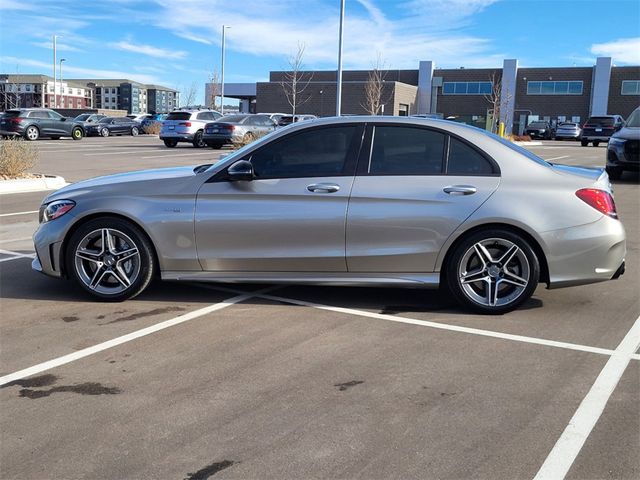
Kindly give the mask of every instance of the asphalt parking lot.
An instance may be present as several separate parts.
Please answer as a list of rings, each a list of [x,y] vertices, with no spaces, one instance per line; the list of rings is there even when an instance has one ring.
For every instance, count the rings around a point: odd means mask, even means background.
[[[551,291],[540,286],[525,307],[501,317],[468,314],[432,290],[156,283],[136,299],[118,304],[93,302],[69,282],[47,278],[30,270],[33,249],[30,237],[37,227],[37,210],[46,192],[0,195],[0,436],[0,479],[84,478],[139,479],[271,478],[276,479],[339,478],[470,478],[493,479],[548,478],[615,479],[640,479],[640,260],[640,179],[628,173],[614,185],[617,209],[627,231],[627,272],[617,281]],[[183,145],[168,150],[157,138],[140,136],[38,142],[41,172],[59,174],[69,181],[134,169],[215,162],[222,152]],[[530,149],[545,159],[575,165],[604,166],[606,146],[584,148],[569,142],[545,142]]]

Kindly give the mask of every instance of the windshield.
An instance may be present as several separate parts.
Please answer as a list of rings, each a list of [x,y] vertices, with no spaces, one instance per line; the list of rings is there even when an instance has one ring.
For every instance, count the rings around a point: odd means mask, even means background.
[[[632,113],[627,121],[625,126],[631,128],[640,128],[640,108],[633,111],[635,112]]]

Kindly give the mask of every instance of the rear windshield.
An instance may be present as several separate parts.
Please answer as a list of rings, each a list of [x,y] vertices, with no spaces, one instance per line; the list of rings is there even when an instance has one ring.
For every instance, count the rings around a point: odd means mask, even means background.
[[[577,127],[577,124],[575,123],[562,123],[558,126],[563,127]]]
[[[92,114],[82,114],[75,117],[76,122],[77,121],[84,121],[88,119],[91,115]]]
[[[19,117],[21,112],[17,110],[13,111],[9,111],[5,112],[4,117],[7,118],[15,118]]]
[[[227,115],[229,116],[225,116],[218,119],[219,122],[240,123],[245,120],[248,116],[246,115]]]
[[[591,117],[587,122],[588,125],[605,126],[613,126],[615,122],[613,117]]]
[[[531,127],[537,128],[540,127],[545,127],[547,126],[545,122],[533,122],[528,126]]]
[[[166,119],[167,120],[188,120],[192,117],[190,112],[172,112],[170,113],[169,113]]]

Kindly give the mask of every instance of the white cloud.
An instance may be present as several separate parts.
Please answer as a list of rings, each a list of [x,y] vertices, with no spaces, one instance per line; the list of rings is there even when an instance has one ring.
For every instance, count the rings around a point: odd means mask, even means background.
[[[369,68],[378,50],[391,68],[415,68],[418,60],[434,60],[438,66],[500,66],[504,54],[496,50],[488,39],[460,33],[458,29],[470,21],[470,17],[499,0],[408,0],[396,3],[386,15],[376,4],[378,0],[358,0],[357,9],[352,2],[345,18],[344,68]],[[181,37],[204,43],[220,44],[221,19],[218,12],[225,10],[224,23],[232,27],[227,34],[227,45],[229,57],[235,52],[263,56],[272,56],[282,58],[281,68],[286,68],[285,57],[294,52],[299,41],[306,45],[304,60],[308,68],[330,68],[336,64],[339,12],[336,2],[329,3],[319,0],[306,0],[302,9],[299,0],[244,0],[242,9],[227,9],[228,2],[220,0],[186,0],[178,3],[173,0],[155,0],[159,8],[155,10],[151,22]]]
[[[120,50],[127,51],[157,58],[172,59],[180,59],[184,58],[188,55],[186,51],[169,50],[163,49],[149,45],[134,43],[125,40],[109,44],[110,47]]]
[[[64,51],[81,52],[82,50],[74,46],[64,43],[56,42],[56,51]],[[53,43],[50,41],[41,41],[39,42],[31,42],[31,45],[38,47],[47,49],[52,51],[53,47]]]
[[[621,64],[631,64],[636,65],[640,64],[640,37],[634,37],[636,38],[618,39],[618,40],[605,43],[595,44],[592,45],[590,50],[592,54],[599,56],[607,56],[613,58],[614,63]]]
[[[162,84],[163,82],[156,77],[152,75],[113,70],[84,68],[65,64],[64,69],[66,73],[65,76],[72,77],[98,78],[129,79],[143,83]],[[0,57],[0,71],[14,71],[11,69],[7,69],[2,65],[14,65],[20,68],[20,73],[27,73],[23,67],[34,67],[40,70],[36,73],[45,72],[49,72],[52,68],[51,63],[34,60],[5,56]]]

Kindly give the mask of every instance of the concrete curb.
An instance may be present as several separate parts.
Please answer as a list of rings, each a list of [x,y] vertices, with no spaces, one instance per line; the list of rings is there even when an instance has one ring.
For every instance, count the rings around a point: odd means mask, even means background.
[[[545,145],[541,142],[537,141],[523,142],[516,141],[512,143],[516,144],[514,145],[525,146],[540,146]]]
[[[70,184],[65,181],[63,177],[51,175],[44,175],[38,178],[26,179],[0,180],[0,195],[7,194],[33,192],[52,190],[56,190]]]

